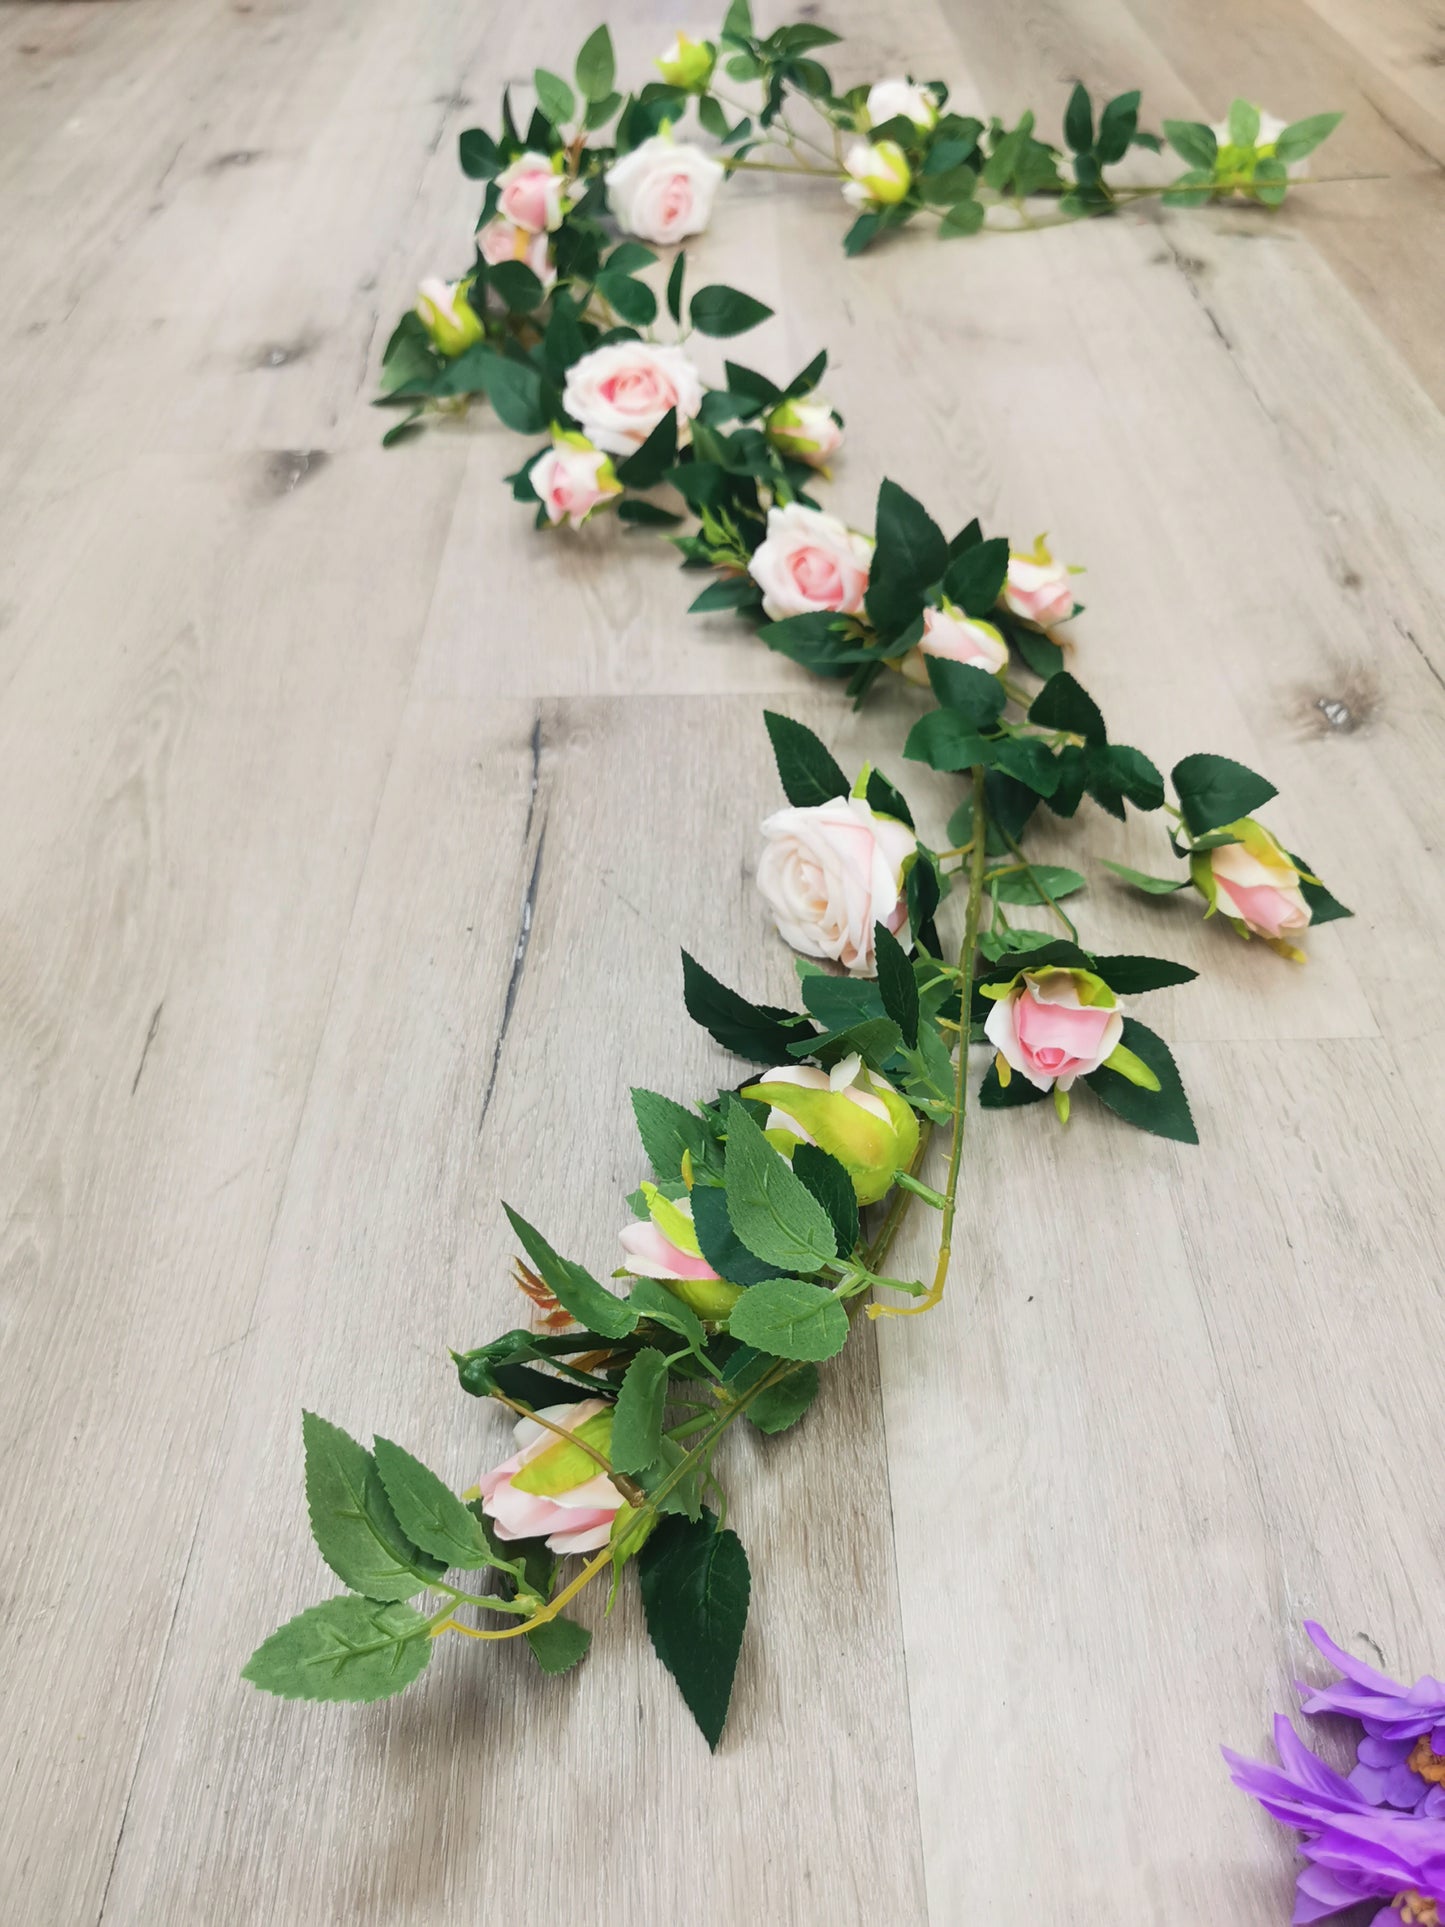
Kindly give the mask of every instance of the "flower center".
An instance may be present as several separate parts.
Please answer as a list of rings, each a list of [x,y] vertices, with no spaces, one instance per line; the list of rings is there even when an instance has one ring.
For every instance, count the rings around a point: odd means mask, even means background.
[[[1409,1768],[1427,1781],[1437,1785],[1445,1785],[1445,1755],[1434,1753],[1429,1735],[1421,1735],[1406,1762]]]
[[[1392,1904],[1399,1912],[1402,1927],[1442,1927],[1438,1901],[1422,1895],[1412,1889],[1395,1896]]]
[[[797,550],[792,559],[792,570],[795,582],[801,594],[808,599],[817,603],[838,604],[843,600],[845,591],[842,575],[837,563],[823,551],[812,548]]]

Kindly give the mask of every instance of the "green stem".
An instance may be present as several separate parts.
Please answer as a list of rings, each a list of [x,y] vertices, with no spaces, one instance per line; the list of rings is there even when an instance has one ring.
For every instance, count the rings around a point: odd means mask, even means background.
[[[1019,845],[1002,824],[998,824],[1000,833],[1038,894],[1064,926],[1075,943],[1079,941],[1077,928],[1050,893]]]

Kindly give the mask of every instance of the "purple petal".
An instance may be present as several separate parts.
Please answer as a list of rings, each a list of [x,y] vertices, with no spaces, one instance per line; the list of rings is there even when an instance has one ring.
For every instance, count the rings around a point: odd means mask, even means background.
[[[1367,1736],[1358,1743],[1357,1754],[1360,1765],[1383,1769],[1403,1764],[1413,1750],[1413,1741],[1408,1738],[1388,1740]]]

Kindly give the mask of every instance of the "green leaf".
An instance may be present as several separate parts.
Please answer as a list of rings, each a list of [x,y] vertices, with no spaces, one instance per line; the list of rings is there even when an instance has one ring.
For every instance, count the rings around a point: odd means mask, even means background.
[[[680,250],[674,260],[666,286],[666,301],[669,312],[675,323],[681,324],[682,312],[681,300],[686,264],[686,250]]]
[[[910,1050],[918,1047],[919,1003],[917,980],[907,954],[894,934],[883,923],[875,923],[875,952],[878,986],[886,1013],[897,1023],[905,1044]]]
[[[745,1416],[758,1430],[771,1435],[787,1430],[801,1418],[815,1400],[819,1389],[820,1379],[816,1364],[803,1364],[780,1381],[759,1392],[747,1406]]]
[[[947,540],[919,501],[886,477],[880,485],[876,511],[876,568],[920,593],[943,573],[947,560]]]
[[[1190,887],[1190,878],[1166,879],[1147,874],[1107,859],[1100,859],[1104,866],[1138,889],[1152,895],[1162,895],[1171,894]]]
[[[946,708],[925,713],[913,726],[905,743],[904,754],[906,759],[920,761],[940,771],[959,772],[989,762],[994,745],[976,733],[958,713]]]
[[[573,89],[565,80],[538,66],[534,73],[534,83],[542,112],[557,131],[574,118],[577,104]]]
[[[1207,204],[1215,194],[1213,169],[1192,168],[1182,175],[1172,188],[1161,196],[1161,204],[1168,207],[1200,208]]]
[[[540,279],[525,262],[505,261],[487,270],[487,286],[498,294],[509,311],[515,313],[532,313],[539,307],[544,297],[544,290]]]
[[[727,1050],[755,1062],[774,1065],[787,1060],[792,1044],[810,1035],[810,1026],[795,1013],[777,1007],[755,1005],[722,984],[683,950],[684,1000],[688,1014]]]
[[[1269,206],[1280,206],[1286,197],[1288,186],[1288,171],[1284,163],[1274,156],[1260,158],[1255,168],[1252,186],[1255,197],[1263,204]]]
[[[1260,114],[1257,106],[1241,98],[1237,98],[1231,103],[1228,115],[1228,128],[1231,145],[1247,149],[1253,149],[1258,139],[1260,128]]]
[[[751,1287],[738,1302],[729,1320],[730,1334],[756,1349],[778,1358],[818,1362],[836,1355],[846,1345],[849,1329],[848,1318],[841,1301],[823,1287],[797,1278],[778,1278]]]
[[[1199,1140],[1175,1061],[1167,1045],[1156,1033],[1129,1017],[1124,1018],[1122,1042],[1159,1080],[1160,1090],[1151,1092],[1104,1066],[1083,1079],[1108,1108],[1133,1125],[1170,1140],[1194,1145]]]
[[[591,1631],[562,1614],[526,1630],[525,1638],[543,1672],[549,1675],[559,1675],[568,1671],[586,1655],[592,1641]]]
[[[578,89],[589,102],[601,100],[612,91],[615,77],[615,56],[609,28],[604,24],[595,29],[583,44],[576,61],[575,76]]]
[[[997,604],[1007,574],[1009,547],[1007,537],[997,537],[970,545],[952,558],[944,576],[943,584],[945,595],[968,615],[976,619],[987,617]]]
[[[708,1264],[727,1282],[742,1287],[752,1286],[774,1275],[775,1268],[755,1256],[737,1237],[728,1218],[725,1195],[721,1188],[698,1184],[691,1193],[695,1230],[700,1248]]]
[[[795,807],[806,807],[848,797],[851,787],[847,776],[817,735],[804,725],[777,712],[765,711],[764,718],[772,744],[783,789],[789,803]]]
[[[725,36],[740,40],[750,40],[755,36],[749,0],[732,0],[719,31]]]
[[[1014,1071],[1007,1085],[1001,1084],[996,1059],[990,1066],[979,1088],[978,1097],[981,1107],[992,1109],[1016,1108],[1030,1105],[1043,1101],[1050,1093],[1038,1088],[1020,1073]]]
[[[1131,90],[1109,101],[1101,117],[1097,141],[1095,145],[1095,156],[1101,167],[1114,165],[1123,158],[1133,141],[1137,127],[1141,95],[1139,90]]]
[[[1174,120],[1164,120],[1163,131],[1168,143],[1190,167],[1212,174],[1218,152],[1217,138],[1210,127],[1205,123]]]
[[[472,1570],[493,1564],[491,1547],[474,1514],[428,1467],[395,1443],[379,1436],[374,1441],[374,1461],[399,1526],[416,1545],[442,1562],[444,1567]]]
[[[433,1646],[429,1621],[409,1606],[346,1594],[301,1612],[271,1635],[252,1655],[241,1676],[260,1689],[284,1698],[356,1703],[379,1700],[400,1692],[426,1669]]]
[[[677,448],[677,417],[675,408],[669,408],[639,447],[616,465],[616,475],[627,487],[648,488],[660,482],[675,460]]]
[[[792,1164],[795,1173],[824,1208],[832,1223],[839,1253],[846,1255],[853,1251],[859,1239],[859,1214],[856,1194],[851,1177],[840,1161],[815,1144],[801,1143],[794,1150]]]
[[[628,1302],[639,1317],[678,1335],[691,1350],[699,1355],[705,1350],[706,1338],[701,1322],[691,1308],[672,1293],[662,1281],[638,1277],[633,1283]],[[706,1194],[710,1187],[695,1186],[694,1197]]]
[[[1063,125],[1064,137],[1069,148],[1077,153],[1087,152],[1093,148],[1094,138],[1092,106],[1089,93],[1082,83],[1075,83],[1065,113]]]
[[[1322,883],[1309,881],[1309,877],[1316,875],[1311,865],[1294,853],[1290,859],[1303,871],[1308,872],[1310,876],[1301,876],[1298,881],[1300,890],[1311,913],[1311,924],[1316,925],[1354,916],[1353,912],[1336,899]]]
[[[703,1120],[693,1111],[671,1099],[637,1086],[631,1090],[632,1104],[642,1145],[657,1178],[664,1183],[681,1179],[683,1153],[690,1153],[695,1170],[708,1161],[712,1141]]]
[[[539,432],[547,426],[547,411],[543,404],[541,375],[536,368],[490,352],[480,366],[481,379],[490,404],[504,424],[517,432],[527,434]]]
[[[668,1364],[662,1353],[648,1346],[638,1351],[627,1369],[620,1388],[615,1410],[609,1454],[614,1469],[622,1474],[642,1471],[657,1459],[661,1450],[662,1426],[668,1379]]]
[[[974,665],[962,664],[938,656],[928,656],[925,660],[931,686],[941,706],[960,717],[975,731],[992,730],[1006,703],[1006,694],[997,677]]]
[[[648,284],[628,274],[605,269],[596,277],[596,290],[611,306],[621,320],[634,326],[645,327],[655,319],[657,311],[657,296]]]
[[[727,1148],[724,1172],[724,1189],[729,1220],[736,1235],[756,1256],[784,1271],[814,1272],[838,1256],[836,1237],[828,1214],[792,1170],[787,1160],[771,1146],[741,1100],[731,1099],[727,1111]]]
[[[1118,995],[1132,995],[1191,982],[1198,977],[1197,971],[1171,960],[1131,955],[1095,956],[1090,966]]]
[[[753,605],[760,605],[760,593],[752,579],[744,576],[726,578],[710,585],[699,594],[689,606],[689,613],[705,613],[736,610]]]
[[[971,195],[954,204],[941,218],[938,231],[941,238],[956,238],[977,234],[985,224],[986,206]]]
[[[1103,744],[1108,736],[1102,715],[1094,701],[1068,671],[1061,671],[1049,679],[1034,700],[1028,712],[1028,720],[1036,725],[1080,735],[1090,744]]]
[[[1088,750],[1085,771],[1085,786],[1089,794],[1104,808],[1121,820],[1125,820],[1124,802],[1132,802],[1139,810],[1148,811],[1162,808],[1164,800],[1163,778],[1151,760],[1141,752],[1129,746],[1112,744],[1093,744]]]
[[[683,516],[652,502],[638,499],[626,499],[619,503],[617,513],[620,520],[648,527],[676,527],[685,520]]]
[[[1282,130],[1275,144],[1275,157],[1287,166],[1297,162],[1312,152],[1333,132],[1343,118],[1341,112],[1327,112],[1306,117],[1291,123]]]
[[[1257,773],[1230,758],[1200,752],[1183,758],[1170,773],[1187,828],[1198,837],[1249,815],[1277,794],[1276,788]]]
[[[1037,904],[1066,897],[1086,887],[1086,880],[1080,873],[1067,867],[1044,864],[1032,864],[1028,870],[1001,877],[987,886],[997,901],[1013,904]]]
[[[536,1269],[561,1304],[582,1326],[614,1340],[634,1330],[636,1314],[581,1266],[559,1256],[539,1232],[504,1202],[503,1209]]]
[[[720,284],[711,284],[698,290],[692,299],[689,311],[692,325],[702,333],[713,337],[729,337],[747,331],[769,317],[774,312],[771,308],[747,294]]]
[[[673,1677],[711,1749],[716,1749],[725,1723],[749,1605],[750,1577],[746,1554],[737,1536],[729,1529],[719,1530],[715,1516],[704,1511],[696,1522],[676,1518],[665,1520],[646,1542],[638,1557],[640,1588],[650,1636],[657,1655]]]
[[[1017,626],[1012,629],[1011,640],[1028,668],[1046,681],[1063,669],[1064,653],[1060,645],[1040,632]]]
[[[1041,738],[1020,737],[1006,739],[995,745],[993,764],[1047,799],[1057,791],[1060,778],[1060,768],[1054,751]]]
[[[624,103],[623,97],[620,93],[613,91],[588,104],[585,116],[585,126],[588,132],[595,131],[603,127],[612,120]]]
[[[884,226],[883,216],[876,212],[864,212],[853,222],[844,237],[844,250],[847,257],[852,258],[866,250]]]
[[[463,174],[472,179],[490,179],[502,170],[503,159],[492,137],[481,128],[473,128],[462,131],[459,141],[459,161]]]
[[[906,800],[898,789],[877,770],[870,770],[865,790],[865,800],[876,814],[890,816],[911,828],[915,827],[913,816]]]
[[[373,1600],[398,1601],[410,1598],[443,1574],[447,1565],[419,1548],[402,1532],[371,1454],[340,1428],[309,1412],[303,1414],[306,1492],[312,1532],[324,1560],[349,1588]]]

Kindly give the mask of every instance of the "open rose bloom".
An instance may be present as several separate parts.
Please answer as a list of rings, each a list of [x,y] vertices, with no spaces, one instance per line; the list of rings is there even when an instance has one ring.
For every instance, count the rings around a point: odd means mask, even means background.
[[[724,167],[701,149],[659,133],[618,159],[605,174],[610,209],[624,231],[660,245],[671,245],[705,230],[709,222],[717,189],[727,172]]]
[[[632,1276],[650,1278],[663,1282],[700,1317],[716,1323],[726,1318],[741,1294],[740,1288],[724,1281],[702,1255],[693,1224],[693,1212],[690,1198],[668,1199],[650,1181],[641,1187],[649,1210],[649,1220],[626,1225],[619,1235],[626,1256],[623,1269]]]
[[[757,874],[758,886],[785,941],[805,956],[839,962],[853,975],[875,975],[874,926],[880,922],[896,935],[906,924],[905,867],[917,852],[917,837],[904,823],[874,811],[864,799],[849,796],[814,806],[786,808],[771,815],[762,825],[765,842]]]
[[[770,1070],[741,1094],[772,1104],[764,1129],[773,1147],[789,1157],[799,1143],[815,1144],[836,1158],[849,1173],[859,1204],[877,1203],[893,1184],[898,1169],[909,1169],[919,1145],[917,1114],[888,1081],[862,1064],[857,1054],[842,1059],[829,1072],[814,1066],[789,1065]]]
[[[1124,1014],[1115,993],[1094,974],[1081,970],[1047,968],[1023,973],[1010,984],[984,986],[983,995],[994,999],[984,1032],[1010,1071],[1018,1072],[1038,1089],[1068,1091],[1076,1078],[1094,1073],[1121,1045]]]
[[[497,176],[498,206],[501,215],[512,224],[535,233],[548,232],[560,227],[567,205],[567,185],[563,174],[550,156],[526,151]]]
[[[479,1484],[484,1509],[501,1541],[542,1538],[557,1555],[595,1551],[606,1544],[623,1497],[590,1455],[529,1418],[522,1418],[513,1429],[517,1452],[483,1477]],[[610,1443],[613,1407],[606,1401],[590,1399],[539,1408],[538,1416],[577,1434],[605,1457]]]
[[[863,608],[874,544],[829,513],[794,503],[768,509],[766,538],[751,557],[750,573],[763,591],[764,610],[773,620],[822,611],[855,614]]]
[[[601,347],[581,357],[568,371],[563,396],[564,409],[580,424],[582,434],[597,447],[613,455],[626,456],[638,450],[670,410],[676,410],[680,433],[701,407],[704,389],[697,369],[681,347],[624,340]]]
[[[1252,819],[1242,819],[1224,828],[1239,840],[1196,855],[1191,859],[1191,878],[1209,905],[1207,916],[1219,912],[1228,918],[1240,935],[1259,935],[1278,953],[1294,961],[1303,961],[1304,953],[1289,940],[1310,925],[1313,914],[1299,886],[1303,873],[1267,829]]]
[[[1036,628],[1047,629],[1068,619],[1073,613],[1075,602],[1072,580],[1073,570],[1055,559],[1048,548],[1045,535],[1039,535],[1032,552],[1010,553],[1002,600],[1010,614]]]

